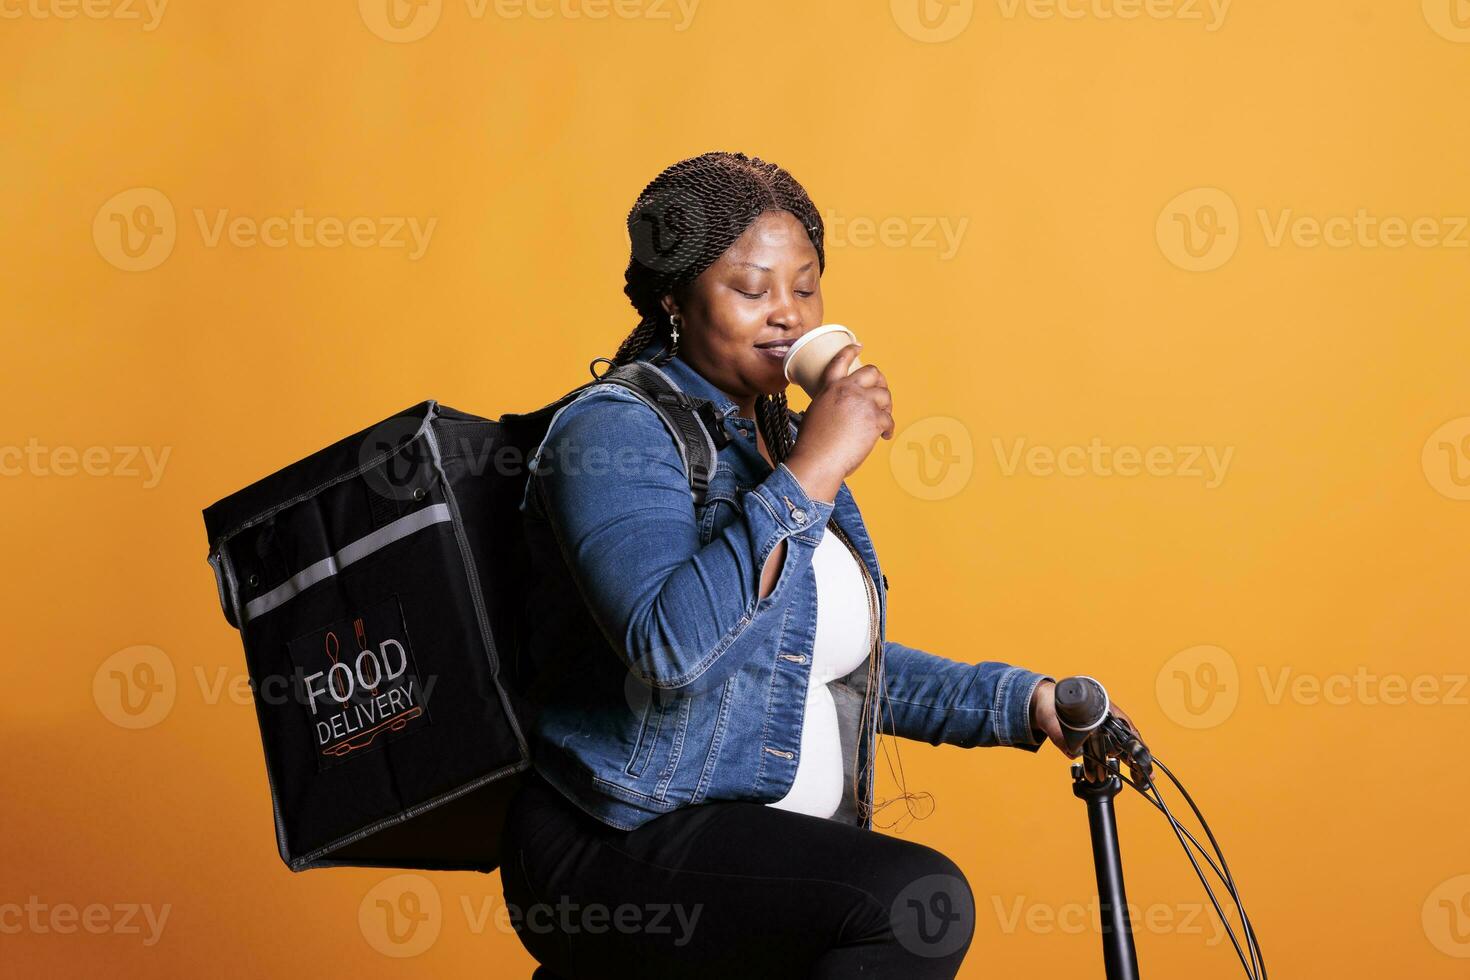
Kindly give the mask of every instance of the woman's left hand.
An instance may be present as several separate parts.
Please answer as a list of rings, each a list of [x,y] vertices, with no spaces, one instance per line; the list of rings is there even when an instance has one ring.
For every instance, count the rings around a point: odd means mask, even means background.
[[[1055,708],[1055,681],[1044,680],[1038,685],[1033,694],[1031,705],[1032,728],[1041,732],[1060,750],[1070,758],[1077,758],[1081,752],[1069,752]],[[1110,713],[1120,720],[1141,740],[1137,727],[1117,703],[1110,703]],[[1089,763],[1086,775],[1089,780],[1093,780],[1099,776]],[[1114,751],[1109,757],[1118,755]]]

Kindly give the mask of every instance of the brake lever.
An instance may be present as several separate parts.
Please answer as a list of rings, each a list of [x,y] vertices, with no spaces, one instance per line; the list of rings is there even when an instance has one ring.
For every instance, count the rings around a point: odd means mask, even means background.
[[[1088,738],[1082,746],[1082,756],[1093,763],[1097,772],[1106,774],[1109,770],[1109,758],[1115,756],[1127,763],[1136,783],[1141,776],[1144,786],[1152,783],[1152,754],[1134,731],[1114,716],[1109,715]]]
[[[1152,756],[1150,751],[1133,730],[1115,717],[1110,716],[1103,725],[1118,753],[1128,764],[1136,779],[1140,774],[1146,784],[1152,782]]]

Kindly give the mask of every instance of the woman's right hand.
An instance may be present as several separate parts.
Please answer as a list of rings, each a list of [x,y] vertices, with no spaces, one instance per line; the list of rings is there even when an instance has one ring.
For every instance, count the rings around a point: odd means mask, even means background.
[[[843,347],[824,368],[820,389],[803,416],[797,441],[786,464],[811,497],[828,502],[834,501],[841,483],[859,467],[871,452],[879,436],[890,440],[894,435],[893,400],[885,378],[876,366],[868,363],[849,375],[848,370],[861,345],[856,343]]]

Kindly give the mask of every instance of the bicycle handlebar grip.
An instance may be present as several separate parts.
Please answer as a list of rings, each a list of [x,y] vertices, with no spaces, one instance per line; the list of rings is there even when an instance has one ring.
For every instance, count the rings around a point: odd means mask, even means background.
[[[1093,678],[1085,676],[1063,678],[1057,684],[1054,692],[1056,712],[1069,751],[1075,753],[1087,739],[1108,717],[1110,705],[1108,696],[1102,685]]]

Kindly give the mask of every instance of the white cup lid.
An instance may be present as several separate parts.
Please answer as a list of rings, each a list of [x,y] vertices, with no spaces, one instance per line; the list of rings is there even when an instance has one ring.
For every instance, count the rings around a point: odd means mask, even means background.
[[[818,336],[835,331],[845,331],[854,343],[858,340],[852,330],[841,324],[826,324],[813,329],[804,334],[793,343],[783,361],[783,374],[788,382],[792,381],[789,371],[795,355],[807,343]]]

